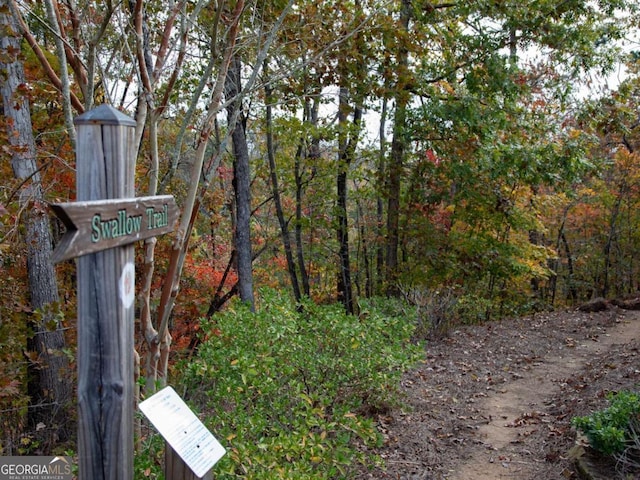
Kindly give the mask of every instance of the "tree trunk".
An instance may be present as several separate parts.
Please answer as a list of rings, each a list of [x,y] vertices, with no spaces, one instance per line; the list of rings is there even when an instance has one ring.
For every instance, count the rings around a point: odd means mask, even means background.
[[[302,290],[306,296],[310,296],[310,282],[308,272],[306,266],[305,257],[303,247],[303,224],[302,220],[303,214],[302,199],[304,190],[301,171],[302,154],[303,148],[299,147],[295,157],[294,173],[296,189],[295,194],[295,219],[296,219],[294,232],[296,247],[296,256],[301,276]]]
[[[290,281],[296,302],[301,300],[301,292],[295,265],[288,224],[285,218],[281,202],[278,178],[276,169],[275,156],[273,141],[272,103],[272,89],[267,81],[265,85],[266,114],[267,155],[269,163],[271,183],[276,212],[280,228]],[[263,71],[267,74],[267,62],[265,62]]]
[[[356,195],[356,206],[357,210],[356,222],[356,226],[359,233],[359,246],[358,251],[361,252],[364,274],[364,295],[368,298],[373,297],[373,280],[371,268],[371,261],[369,257],[370,253],[369,252],[367,232],[365,218],[365,211],[360,202],[358,201]],[[356,273],[356,284],[358,291],[358,295],[362,295],[360,284],[361,280],[361,276]]]
[[[303,292],[306,296],[310,296],[310,282],[305,260],[303,245],[303,213],[302,200],[306,182],[303,177],[303,166],[302,161],[305,157],[311,160],[313,166],[320,157],[319,148],[319,139],[315,136],[309,140],[301,139],[295,156],[294,173],[296,189],[295,194],[295,231],[296,253],[301,279]],[[312,100],[306,97],[304,109],[303,121],[312,127],[317,126],[319,105],[317,100]],[[308,142],[308,149],[303,148],[306,142]]]
[[[355,310],[351,276],[349,244],[347,206],[347,184],[348,170],[353,158],[359,135],[360,123],[362,115],[362,108],[358,105],[354,108],[353,117],[353,126],[348,121],[348,112],[350,108],[348,100],[348,89],[344,85],[340,89],[338,117],[340,126],[339,139],[339,152],[337,182],[337,236],[339,247],[339,269],[337,289],[339,298],[345,309],[346,313],[353,314]]]
[[[223,58],[214,85],[214,90],[200,131],[196,149],[190,171],[189,188],[184,203],[179,227],[174,239],[170,254],[169,265],[162,287],[160,300],[157,311],[157,319],[159,326],[155,338],[147,339],[149,350],[147,356],[149,367],[146,375],[157,380],[152,382],[147,381],[145,386],[149,393],[154,393],[156,385],[163,386],[166,382],[168,357],[170,350],[171,337],[169,333],[169,319],[179,291],[179,284],[186,254],[191,231],[200,206],[198,193],[201,187],[200,182],[202,174],[205,154],[209,143],[209,139],[214,127],[216,118],[220,110],[221,98],[226,77],[237,39],[240,18],[244,7],[244,0],[238,0],[234,9]]]
[[[339,247],[339,270],[337,288],[339,300],[343,305],[347,314],[353,314],[353,295],[351,277],[348,228],[347,209],[347,173],[345,165],[340,165],[337,180],[337,236]],[[340,163],[345,163],[341,159]]]
[[[603,249],[604,264],[603,269],[603,277],[600,296],[604,298],[607,298],[610,288],[610,270],[612,266],[611,253],[614,244],[617,240],[618,234],[618,220],[621,204],[627,190],[626,185],[620,185],[620,190],[617,196],[611,213],[609,225],[609,233]]]
[[[57,20],[56,13],[52,0],[45,0],[45,4],[51,30],[54,34],[54,40],[56,47],[56,51],[60,73],[60,77],[62,89],[61,90],[63,102],[63,111],[68,134],[73,150],[76,148],[76,135],[73,120],[73,113],[70,92],[70,84],[67,65],[66,55],[64,47],[63,39],[60,32],[60,27]]]
[[[26,96],[22,96],[20,89],[25,83],[24,67],[18,56],[21,50],[17,22],[5,0],[0,0],[0,27],[7,33],[0,38],[0,54],[3,61],[0,65],[2,100],[11,150],[11,164],[15,177],[24,182],[19,195],[19,202],[24,211],[24,229],[30,298],[32,307],[40,312],[32,317],[34,333],[30,346],[37,354],[37,361],[32,364],[33,374],[30,387],[32,406],[29,410],[29,419],[34,427],[38,424],[39,436],[45,441],[42,446],[43,453],[48,452],[53,442],[63,441],[70,437],[75,428],[70,424],[71,376],[69,364],[62,351],[65,346],[65,340],[52,305],[59,300],[55,271],[51,261],[52,239],[46,205],[44,204],[41,180],[36,162],[36,151],[32,128],[29,103]]]
[[[249,154],[245,131],[245,125],[246,119],[242,111],[241,86],[241,62],[237,55],[233,55],[226,80],[225,89],[227,100],[231,102],[228,108],[229,127],[232,131],[232,138],[234,158],[234,184],[236,212],[235,245],[237,256],[238,290],[241,301],[249,304],[252,310],[255,308],[253,291],[252,260],[250,230],[251,207]]]
[[[563,229],[560,234],[560,238],[563,244],[565,252],[567,259],[567,266],[568,272],[567,277],[567,281],[569,293],[569,297],[573,302],[575,304],[578,298],[578,293],[574,283],[574,274],[573,259],[571,250],[564,231]]]
[[[395,90],[395,109],[393,134],[390,157],[387,174],[387,234],[386,257],[386,274],[387,294],[393,296],[399,293],[397,282],[398,278],[399,221],[400,213],[400,196],[405,146],[406,112],[409,101],[408,83],[409,79],[408,48],[402,42],[398,52],[397,79]],[[399,28],[408,34],[412,6],[409,0],[403,0],[402,5]]]
[[[378,170],[378,196],[376,200],[376,216],[377,220],[376,231],[378,239],[384,239],[384,205],[382,196],[379,193],[383,191],[386,165],[385,159],[387,147],[386,134],[386,124],[388,103],[385,97],[382,105],[379,131],[380,139],[380,148]],[[382,293],[382,282],[383,278],[385,254],[383,241],[378,240],[376,246],[376,273],[374,286],[376,295]]]

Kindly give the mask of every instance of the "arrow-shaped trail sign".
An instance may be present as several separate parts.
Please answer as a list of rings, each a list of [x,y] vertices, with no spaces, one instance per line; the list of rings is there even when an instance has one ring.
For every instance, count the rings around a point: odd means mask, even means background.
[[[178,215],[178,210],[173,195],[163,195],[125,199],[86,201],[52,204],[51,208],[66,226],[67,230],[54,251],[52,259],[54,263],[106,249],[125,245],[173,231]]]

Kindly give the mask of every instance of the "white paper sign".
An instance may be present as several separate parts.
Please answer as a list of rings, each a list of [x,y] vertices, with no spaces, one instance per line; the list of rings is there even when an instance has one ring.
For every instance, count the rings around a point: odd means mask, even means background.
[[[227,452],[224,448],[179,396],[172,387],[168,386],[139,404],[140,409],[163,437],[178,454],[197,477],[203,477],[220,459]]]

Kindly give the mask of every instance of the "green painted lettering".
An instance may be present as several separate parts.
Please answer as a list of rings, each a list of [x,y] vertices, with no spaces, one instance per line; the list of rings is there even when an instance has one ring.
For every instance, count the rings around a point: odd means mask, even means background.
[[[139,215],[138,216],[134,216],[128,217],[127,222],[127,234],[138,233],[141,229],[142,217],[143,216]]]
[[[153,207],[148,207],[146,208],[147,220],[147,230],[150,230],[154,228],[153,223],[154,214],[154,210]]]
[[[110,239],[113,238],[114,231],[117,227],[117,219],[111,219],[102,222],[102,238],[106,239]]]
[[[162,211],[156,212],[153,207],[149,207],[146,209],[147,219],[147,229],[150,230],[164,227],[168,225],[168,205],[165,204]]]
[[[91,241],[92,243],[96,243],[100,241],[101,237],[100,230],[101,218],[100,214],[97,214],[93,216],[92,220],[91,237]]]
[[[102,240],[107,240],[133,234],[140,232],[142,224],[142,215],[132,216],[128,216],[126,210],[124,209],[118,211],[116,217],[106,220],[102,220],[101,215],[97,214],[93,216],[91,226],[91,239],[92,243],[96,243]]]

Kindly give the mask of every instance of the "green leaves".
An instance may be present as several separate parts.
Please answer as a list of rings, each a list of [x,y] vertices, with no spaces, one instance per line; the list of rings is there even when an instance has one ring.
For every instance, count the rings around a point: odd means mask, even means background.
[[[607,397],[610,403],[609,407],[586,416],[573,418],[572,423],[575,427],[586,435],[592,447],[605,455],[613,455],[622,453],[629,442],[635,443],[637,439],[632,439],[632,431],[631,424],[638,421],[638,416],[640,412],[640,397],[636,392],[622,391],[616,394],[611,392]]]
[[[219,331],[200,346],[196,357],[179,368],[178,382],[201,412],[207,412],[208,424],[218,437],[225,439],[229,454],[216,469],[216,478],[310,478],[346,478],[351,464],[366,461],[356,445],[377,445],[380,439],[373,422],[365,413],[384,410],[398,401],[397,392],[399,377],[418,357],[419,347],[408,342],[414,325],[405,318],[384,316],[375,305],[363,305],[367,319],[346,316],[339,306],[319,306],[307,301],[296,307],[287,297],[275,291],[261,291],[259,313],[251,313],[241,303],[234,303],[230,310],[213,318],[203,331]]]

